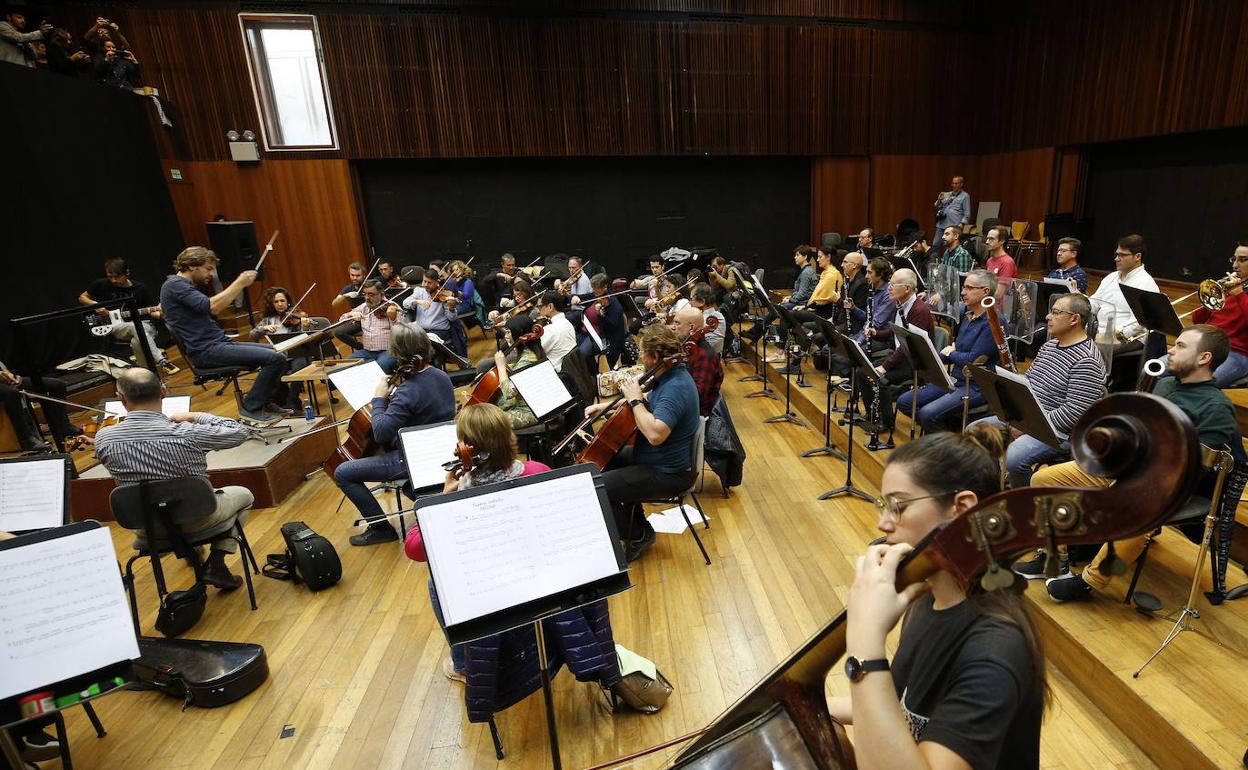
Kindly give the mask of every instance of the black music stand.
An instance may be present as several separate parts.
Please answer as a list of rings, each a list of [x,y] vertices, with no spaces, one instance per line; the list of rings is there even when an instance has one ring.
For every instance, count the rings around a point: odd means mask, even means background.
[[[851,395],[849,407],[846,464],[847,470],[845,483],[841,486],[827,491],[819,496],[820,501],[847,494],[871,502],[875,501],[873,497],[853,484],[852,479],[852,468],[854,444],[854,427],[857,409],[856,395]],[[833,335],[828,338],[829,345],[836,348],[837,352],[851,362],[851,394],[857,394],[857,377],[862,365],[874,373],[869,357],[854,340],[833,328],[829,328]]]
[[[1168,297],[1165,293],[1149,291],[1125,285],[1120,285],[1123,296],[1140,326],[1150,331],[1176,337],[1183,332],[1183,325]]]
[[[910,360],[913,370],[910,438],[914,439],[917,429],[917,392],[921,382],[933,384],[950,393],[956,389],[956,385],[939,356],[929,336],[922,330],[917,327],[904,327],[898,324],[892,324],[895,338]]]
[[[1003,369],[991,371],[979,366],[969,366],[969,372],[999,420],[1056,449],[1062,449],[1062,443],[1045,412],[1036,399],[1026,378]]]
[[[761,380],[762,386],[760,390],[747,394],[746,398],[764,397],[779,401],[779,397],[770,389],[766,368],[767,336],[767,330],[763,329],[760,336],[761,344],[756,351],[756,370],[755,375],[744,377],[739,381]],[[768,296],[764,288],[751,278],[747,282],[757,305],[766,310],[772,311],[778,317],[779,312]],[[762,316],[766,317],[765,311]]]
[[[824,445],[802,453],[801,457],[811,457],[825,455],[831,455],[847,462],[847,456],[831,443],[830,431],[833,409],[833,386],[831,382],[832,370],[830,361],[825,373],[826,377],[825,409],[824,413],[823,428]],[[829,320],[820,317],[815,319],[815,323],[827,342],[829,354],[832,346],[832,338],[838,333],[833,323]]]
[[[860,385],[865,382],[877,389],[887,385],[882,376],[876,369],[876,361],[862,346],[855,343],[846,347],[851,368],[851,391],[850,400],[855,411],[863,389]],[[873,452],[882,449],[890,449],[894,447],[891,434],[887,443],[880,443],[879,438],[881,431],[881,415],[870,413],[877,410],[869,409],[865,417],[848,414],[845,421],[861,420],[868,427],[870,439],[866,447]],[[869,349],[870,339],[866,343]]]
[[[781,306],[775,306],[780,316],[786,322],[788,330],[785,336],[786,371],[785,378],[785,401],[784,412],[780,415],[764,419],[764,423],[788,422],[806,427],[806,423],[792,411],[791,400],[791,392],[793,380],[792,373],[792,364],[794,360],[794,336],[798,338],[796,345],[809,345],[809,338],[803,328],[789,309]],[[800,363],[802,356],[796,358],[798,369],[797,382],[800,387],[811,387],[802,378]]]

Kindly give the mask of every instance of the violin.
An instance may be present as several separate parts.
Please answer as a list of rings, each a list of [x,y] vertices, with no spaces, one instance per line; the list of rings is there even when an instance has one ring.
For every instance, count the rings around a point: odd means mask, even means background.
[[[478,451],[473,447],[463,442],[458,442],[455,452],[455,459],[443,464],[443,468],[456,479],[461,479],[473,469],[474,465],[479,465],[489,459],[491,453],[484,451]]]
[[[384,449],[376,440],[373,433],[372,408],[371,402],[355,411],[347,421],[348,427],[346,437],[340,445],[335,448],[322,464],[323,470],[332,478],[338,466],[350,461],[383,453]],[[420,369],[424,362],[418,356],[414,359],[397,366],[387,383],[391,393],[405,379]]]
[[[573,284],[578,281],[583,272],[583,266],[580,266],[569,274],[568,278],[562,283],[558,290],[561,295],[566,296],[570,296]]]
[[[516,304],[511,308],[501,313],[496,317],[495,326],[506,323],[507,320],[516,313],[528,310],[530,305],[536,301],[540,295],[535,293],[526,299]]]
[[[94,438],[100,429],[119,423],[124,416],[105,411],[105,410],[33,392],[19,388],[18,393],[27,398],[57,403],[85,411],[96,412],[97,416],[81,426],[83,435],[67,437],[63,442],[67,451],[75,451],[85,448],[94,443]]]
[[[501,390],[501,374],[496,366],[481,374],[473,384],[469,396],[464,405],[479,403],[491,403],[497,399]],[[542,338],[544,326],[535,323],[530,332],[523,334],[502,352],[505,355],[510,354],[513,350],[522,345],[527,345]]]

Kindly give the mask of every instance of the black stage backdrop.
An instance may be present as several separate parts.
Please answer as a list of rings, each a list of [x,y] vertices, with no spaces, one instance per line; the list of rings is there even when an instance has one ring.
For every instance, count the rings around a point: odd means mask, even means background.
[[[1237,240],[1248,239],[1248,129],[1231,129],[1092,146],[1087,213],[1094,220],[1085,266],[1113,270],[1112,256],[1116,239],[1128,233],[1141,233],[1149,244],[1146,265],[1153,276],[1189,281],[1221,277],[1230,269],[1228,261]]]
[[[791,266],[791,248],[809,238],[810,165],[806,157],[704,158],[645,158],[595,159],[479,159],[456,161],[360,161],[358,170],[366,218],[376,255],[394,258],[401,265],[422,263],[451,254],[476,253],[479,262],[496,263],[500,254],[510,250],[522,264],[555,253],[583,254],[601,263],[612,275],[633,274],[648,256],[671,247],[717,247],[726,258],[744,260],[755,266]]]
[[[75,306],[77,297],[91,280],[103,276],[102,261],[109,256],[125,257],[134,276],[158,289],[183,241],[144,110],[155,109],[150,99],[90,82],[0,63],[0,101],[6,105],[8,117],[0,121],[0,144],[5,154],[3,239],[7,282],[0,336],[0,359],[28,373],[32,365],[45,369],[99,347],[78,319],[62,321],[37,326],[30,338],[33,361],[16,361],[10,319]]]

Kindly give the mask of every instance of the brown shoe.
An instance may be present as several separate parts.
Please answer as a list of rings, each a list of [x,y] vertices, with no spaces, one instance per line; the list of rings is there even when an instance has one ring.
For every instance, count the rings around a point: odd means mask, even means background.
[[[235,590],[243,584],[243,578],[230,572],[224,561],[225,553],[218,551],[214,551],[204,566],[201,577],[202,581],[206,584],[217,588],[224,592]]]

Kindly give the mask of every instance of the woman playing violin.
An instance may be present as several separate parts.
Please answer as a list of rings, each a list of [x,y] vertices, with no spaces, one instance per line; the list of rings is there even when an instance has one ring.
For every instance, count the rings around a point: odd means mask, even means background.
[[[899,592],[894,588],[898,563],[932,531],[1001,489],[998,461],[1003,450],[999,432],[982,430],[971,434],[933,433],[897,448],[887,461],[881,485],[879,528],[885,535],[885,543],[871,546],[859,560],[848,599],[847,662],[851,696],[829,699],[830,712],[841,722],[853,725],[858,768],[1038,768],[1041,720],[1046,698],[1045,665],[1038,634],[1020,593],[1006,589],[968,594],[951,574],[942,571]],[[890,666],[886,659],[885,638],[900,619],[902,626],[899,644]]]
[[[431,347],[428,337],[420,327],[398,324],[391,332],[389,353],[396,362],[395,376],[380,379],[371,402],[373,439],[385,449],[384,454],[352,460],[339,465],[334,473],[335,481],[363,517],[371,522],[367,530],[350,538],[351,545],[364,546],[397,540],[399,535],[383,515],[382,509],[366,483],[398,480],[408,476],[399,441],[399,429],[447,421],[454,419],[455,405],[452,385],[447,373],[430,365]]]
[[[251,330],[250,337],[252,341],[258,341],[270,334],[292,333],[308,329],[311,322],[306,312],[299,309],[291,312],[289,291],[281,287],[271,287],[264,292],[264,315]],[[278,389],[275,400],[296,412],[303,410],[300,395],[302,391],[302,383],[289,384],[284,382]],[[311,356],[289,357],[287,372],[296,371],[308,365],[313,360]]]
[[[474,281],[475,274],[471,267],[461,260],[454,260],[446,267],[449,274],[446,279],[446,289],[462,304],[472,306],[476,292]]]

